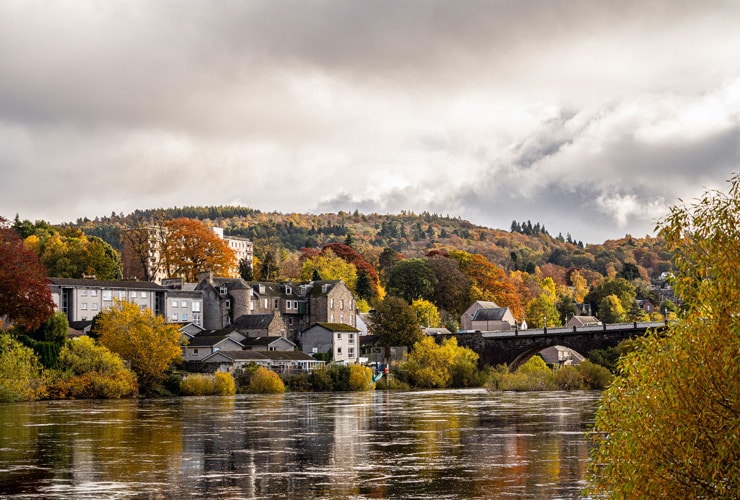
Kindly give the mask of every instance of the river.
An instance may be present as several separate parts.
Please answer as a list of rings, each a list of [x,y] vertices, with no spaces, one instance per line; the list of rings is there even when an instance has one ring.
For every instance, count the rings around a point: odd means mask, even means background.
[[[590,447],[585,433],[592,422],[600,392],[489,393],[483,390],[447,390],[443,391],[345,393],[299,393],[141,400],[57,401],[0,405],[0,497],[52,499],[145,498],[149,499],[222,498],[391,498],[442,499],[495,498],[579,498]]]

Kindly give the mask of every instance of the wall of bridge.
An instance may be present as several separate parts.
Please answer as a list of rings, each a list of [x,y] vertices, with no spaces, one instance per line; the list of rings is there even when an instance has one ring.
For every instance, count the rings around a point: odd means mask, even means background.
[[[545,348],[558,345],[569,348],[587,357],[591,350],[613,347],[626,339],[645,334],[648,330],[665,328],[665,323],[630,323],[622,325],[608,325],[604,327],[591,327],[580,330],[560,328],[541,330],[524,330],[516,332],[486,332],[464,333],[444,336],[457,338],[458,344],[469,348],[478,353],[481,366],[507,364],[512,371],[533,355]]]

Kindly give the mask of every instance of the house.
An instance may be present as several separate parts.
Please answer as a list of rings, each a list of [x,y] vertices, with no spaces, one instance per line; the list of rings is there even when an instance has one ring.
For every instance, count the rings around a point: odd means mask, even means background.
[[[203,359],[202,364],[209,367],[209,371],[227,371],[232,373],[245,368],[252,363],[279,373],[291,374],[304,372],[308,373],[324,365],[324,362],[298,351],[218,351]]]
[[[553,366],[577,365],[586,359],[583,356],[577,352],[567,347],[557,345],[546,348],[539,352],[540,355],[547,364]]]
[[[226,333],[233,332],[240,334],[244,337],[286,337],[286,326],[282,317],[279,312],[267,314],[247,314],[239,317],[229,326],[221,330]]]
[[[495,302],[485,301],[476,301],[465,311],[461,317],[461,330],[466,331],[502,331],[509,330],[516,327],[516,320],[511,312],[509,308],[499,307]]]
[[[657,311],[657,308],[653,301],[649,299],[641,299],[636,301],[641,309],[648,314],[652,314]]]
[[[439,328],[424,327],[422,329],[425,335],[433,335],[431,336],[440,335],[448,335],[452,333],[448,330],[449,329],[443,327]]]
[[[353,294],[342,280],[321,280],[298,286],[298,296],[306,299],[308,303],[308,325],[314,325],[320,323],[343,324],[355,327],[356,307],[356,302]]]
[[[199,361],[216,352],[223,351],[243,351],[243,345],[237,341],[229,337],[222,335],[200,335],[194,337],[189,340],[188,344],[182,347],[183,351],[183,357],[185,361]]]
[[[101,311],[112,306],[114,299],[131,302],[143,308],[148,308],[158,315],[164,315],[167,290],[159,285],[149,282],[109,280],[56,278],[50,278],[51,295],[56,309],[64,313],[70,323],[91,320]]]
[[[568,319],[565,325],[566,328],[579,327],[602,326],[602,322],[597,318],[593,316],[573,316]]]
[[[360,336],[361,348],[361,356],[367,359],[369,365],[382,365],[389,364],[393,366],[406,360],[408,349],[406,346],[395,346],[387,347],[380,344],[379,337],[372,335]]]
[[[168,322],[177,323],[185,323],[189,322],[199,327],[203,326],[203,296],[202,292],[193,290],[173,289],[167,288],[165,295],[166,295],[164,316],[167,318]]]
[[[203,296],[203,326],[209,330],[220,330],[233,323],[234,319],[249,313],[249,305],[252,299],[252,290],[248,283],[240,278],[215,278],[211,271],[200,273],[195,290],[201,292]]]
[[[245,350],[266,351],[272,351],[291,352],[297,350],[297,345],[291,341],[283,337],[271,337],[248,337],[239,342],[243,345]]]
[[[302,351],[309,355],[323,353],[329,353],[331,361],[338,362],[346,362],[351,363],[355,362],[360,355],[360,341],[359,330],[349,325],[342,323],[327,323],[322,322],[316,324],[301,333],[301,341]]]

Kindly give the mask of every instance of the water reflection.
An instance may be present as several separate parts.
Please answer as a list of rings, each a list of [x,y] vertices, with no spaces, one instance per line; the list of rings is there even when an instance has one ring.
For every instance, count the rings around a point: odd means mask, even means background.
[[[489,498],[509,495],[518,498],[578,498],[589,448],[584,433],[592,419],[598,392],[560,393],[491,394],[479,390],[388,393],[297,394],[130,401],[74,401],[0,405],[0,495],[15,495],[21,498],[204,498]]]

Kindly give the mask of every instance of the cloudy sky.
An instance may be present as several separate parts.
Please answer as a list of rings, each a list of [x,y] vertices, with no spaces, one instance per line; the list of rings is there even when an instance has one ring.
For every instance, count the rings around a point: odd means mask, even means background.
[[[1,0],[0,5],[0,215],[59,222],[157,207],[240,204],[265,211],[296,212],[353,211],[387,213],[425,210],[466,219],[488,227],[508,229],[512,220],[540,222],[555,236],[559,231],[587,242],[652,233],[656,222],[679,198],[690,200],[708,188],[723,188],[740,163],[740,2],[547,0],[433,1],[182,0],[68,1]]]

